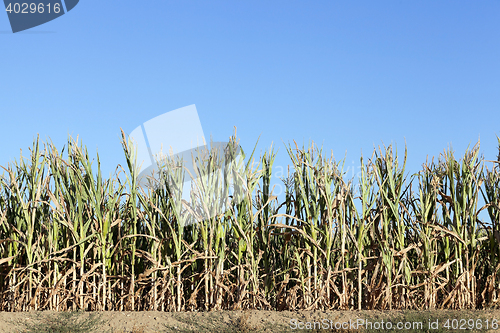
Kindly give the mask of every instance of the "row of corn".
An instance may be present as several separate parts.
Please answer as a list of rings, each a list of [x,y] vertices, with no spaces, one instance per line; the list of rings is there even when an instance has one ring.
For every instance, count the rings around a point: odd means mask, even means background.
[[[479,143],[457,159],[451,151],[445,151],[436,162],[426,162],[419,173],[411,174],[406,170],[406,150],[402,157],[390,146],[376,149],[370,158],[361,158],[360,173],[353,179],[347,179],[343,164],[330,157],[314,144],[300,148],[295,144],[286,146],[291,165],[282,180],[285,190],[282,199],[273,193],[273,165],[277,152],[271,148],[258,158],[253,154],[243,155],[244,161],[231,166],[231,176],[245,184],[230,191],[209,177],[200,178],[206,191],[216,193],[224,203],[224,210],[197,223],[189,223],[193,212],[178,206],[183,204],[169,186],[144,189],[138,185],[138,170],[132,144],[123,136],[122,144],[127,163],[108,178],[102,176],[98,156],[93,160],[82,144],[70,138],[66,147],[60,151],[50,142],[42,144],[36,139],[29,153],[0,170],[0,311],[55,310],[116,310],[200,311],[224,309],[268,309],[272,310],[323,309],[455,309],[497,307],[500,295],[500,161],[486,161],[479,153]],[[220,167],[216,153],[197,165],[199,174],[207,174]],[[209,210],[211,202],[200,205]],[[237,144],[233,136],[229,144]]]

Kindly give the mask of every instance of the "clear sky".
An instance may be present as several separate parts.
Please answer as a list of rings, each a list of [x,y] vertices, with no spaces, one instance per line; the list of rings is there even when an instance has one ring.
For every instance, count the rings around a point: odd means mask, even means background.
[[[82,0],[72,11],[53,21],[23,32],[12,34],[6,13],[0,13],[0,166],[19,158],[19,150],[27,151],[38,133],[43,140],[50,137],[59,148],[64,145],[68,134],[79,135],[93,156],[98,148],[105,175],[125,161],[120,144],[120,127],[128,133],[144,122],[168,111],[196,103],[205,136],[226,142],[236,125],[243,149],[251,150],[260,134],[259,150],[269,147],[273,141],[280,149],[276,165],[285,167],[288,162],[283,143],[295,140],[300,144],[313,140],[340,159],[347,153],[346,166],[358,165],[361,152],[369,156],[376,145],[395,143],[402,152],[406,140],[409,155],[408,170],[415,173],[428,156],[438,156],[450,143],[459,156],[480,138],[486,159],[496,159],[497,149],[496,135],[500,134],[500,1],[421,1],[335,1],[153,0]]]

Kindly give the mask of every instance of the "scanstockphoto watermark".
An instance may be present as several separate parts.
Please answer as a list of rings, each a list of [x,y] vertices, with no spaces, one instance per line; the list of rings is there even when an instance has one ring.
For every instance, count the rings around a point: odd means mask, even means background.
[[[299,329],[300,330],[421,330],[425,327],[429,329],[433,329],[438,324],[431,323],[431,321],[426,322],[416,321],[401,321],[395,322],[380,320],[381,321],[376,321],[368,319],[350,319],[347,321],[336,321],[324,318],[324,319],[309,321],[302,321],[295,319],[291,319],[289,323],[290,329],[295,330]]]
[[[495,330],[499,329],[499,323],[498,319],[464,318],[460,319],[455,318],[433,319],[430,318],[425,321],[392,321],[365,319],[351,319],[344,321],[334,321],[326,318],[312,321],[301,321],[292,317],[289,323],[290,329],[294,330],[298,329],[303,330],[358,330],[397,331],[406,331],[410,330],[419,331],[427,330],[425,331],[442,330],[450,331],[463,330]]]
[[[244,199],[247,191],[244,163],[240,148],[236,142],[214,142],[206,143],[203,131],[195,105],[190,105],[158,116],[145,122],[130,132],[128,139],[129,155],[133,158],[138,187],[145,191],[165,188],[173,201],[175,212],[180,223],[186,225],[212,218],[225,213],[230,203],[239,202]]]
[[[72,10],[79,2],[79,0],[27,0],[23,1],[13,0],[4,0],[5,10],[7,14],[13,34],[15,33],[35,27],[56,19]]]

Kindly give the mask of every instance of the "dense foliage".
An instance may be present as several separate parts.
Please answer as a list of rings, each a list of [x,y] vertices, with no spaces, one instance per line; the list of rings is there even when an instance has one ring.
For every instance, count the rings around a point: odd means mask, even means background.
[[[110,179],[102,178],[98,156],[93,163],[85,147],[72,139],[61,153],[50,143],[34,142],[30,155],[4,167],[4,176],[0,178],[0,311],[20,311],[32,309],[75,310],[150,310],[173,311],[223,309],[383,309],[476,308],[493,307],[498,305],[500,256],[500,161],[485,161],[479,154],[479,144],[470,149],[458,161],[451,151],[446,151],[437,162],[426,162],[419,173],[409,176],[405,170],[406,154],[400,158],[391,146],[375,151],[370,159],[362,159],[359,178],[347,182],[342,166],[315,146],[300,148],[295,144],[287,146],[292,168],[282,181],[286,190],[283,201],[272,193],[271,181],[275,152],[271,149],[258,158],[246,156],[246,164],[234,165],[234,175],[245,182],[245,192],[227,194],[228,210],[200,223],[188,224],[189,212],[177,213],[168,186],[146,191],[138,187],[133,150],[124,138],[122,143],[128,164],[124,171],[120,166]],[[480,210],[487,210],[490,221],[481,221],[478,217]],[[213,158],[205,167],[215,168]]]

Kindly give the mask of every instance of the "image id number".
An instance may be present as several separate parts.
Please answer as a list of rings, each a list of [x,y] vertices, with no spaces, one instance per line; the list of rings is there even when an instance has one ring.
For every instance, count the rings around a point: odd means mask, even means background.
[[[464,319],[449,319],[444,323],[443,327],[450,330],[469,330],[478,329],[480,330],[484,328],[487,329],[491,329],[495,330],[499,328],[499,324],[497,319],[489,320],[488,319],[484,320],[479,319],[475,320],[471,319],[468,320]]]
[[[43,3],[14,3],[14,4],[10,3],[5,10],[9,13],[16,13],[16,14],[20,13],[24,14],[35,13],[40,13],[40,14],[45,12],[50,13],[58,13],[61,11],[61,7],[59,3],[51,4],[44,5]]]

